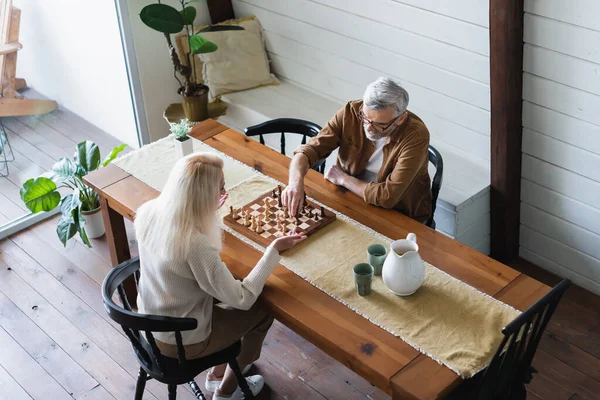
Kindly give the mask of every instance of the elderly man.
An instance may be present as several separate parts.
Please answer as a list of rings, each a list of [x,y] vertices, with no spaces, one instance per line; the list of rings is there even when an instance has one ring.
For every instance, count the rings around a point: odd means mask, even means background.
[[[318,135],[296,149],[290,166],[289,183],[282,196],[283,203],[294,216],[303,204],[304,177],[310,168],[320,160],[329,156],[334,149],[339,148],[337,163],[326,173],[325,178],[334,184],[344,187],[371,204],[386,208],[393,208],[418,221],[424,222],[430,217],[432,202],[428,164],[429,132],[421,119],[407,109],[409,98],[407,91],[389,78],[380,78],[367,86],[362,100],[351,101],[338,111]]]

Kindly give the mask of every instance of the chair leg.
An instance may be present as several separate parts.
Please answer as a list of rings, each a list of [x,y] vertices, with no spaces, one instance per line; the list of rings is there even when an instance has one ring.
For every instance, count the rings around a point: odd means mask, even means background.
[[[193,393],[196,397],[199,400],[206,400],[206,399],[195,380],[193,380],[189,382],[188,383],[191,388]]]
[[[230,368],[231,368],[235,375],[239,386],[244,394],[244,399],[246,400],[255,399],[248,385],[246,380],[243,375],[238,363],[236,359],[228,362]]]
[[[176,400],[177,385],[173,384],[169,384],[168,387],[168,400]]]
[[[136,387],[135,396],[135,400],[142,400],[143,394],[145,387],[147,379],[147,374],[144,369],[140,367],[140,372],[139,370],[138,377]]]

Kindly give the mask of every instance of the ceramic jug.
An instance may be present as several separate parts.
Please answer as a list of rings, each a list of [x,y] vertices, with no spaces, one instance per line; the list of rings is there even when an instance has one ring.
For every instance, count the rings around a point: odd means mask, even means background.
[[[397,240],[390,244],[390,252],[383,265],[382,276],[384,282],[391,292],[400,296],[407,296],[412,294],[423,284],[425,276],[425,266],[418,252],[417,238],[415,234],[409,233],[406,239]]]

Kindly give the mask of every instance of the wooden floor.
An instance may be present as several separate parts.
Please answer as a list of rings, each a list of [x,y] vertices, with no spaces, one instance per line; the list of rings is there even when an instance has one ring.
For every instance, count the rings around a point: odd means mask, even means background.
[[[107,316],[101,301],[100,285],[110,267],[108,250],[104,239],[94,240],[91,250],[78,241],[73,241],[64,249],[55,234],[57,216],[0,242],[0,399],[132,399],[138,366],[126,337]],[[530,399],[583,400],[600,400],[600,297],[574,287],[567,293],[550,324],[533,363],[539,372],[528,389]],[[267,337],[262,357],[254,371],[264,375],[268,386],[260,399],[383,399],[389,397],[285,327],[276,322]],[[59,111],[42,118],[3,119],[18,160],[11,168],[11,177],[0,181],[0,218],[11,219],[25,213],[19,204],[18,189],[23,181],[50,167],[56,158],[72,155],[75,143],[90,138],[99,143],[103,154],[117,144],[115,140],[68,112]],[[514,267],[550,285],[556,284],[557,278],[520,260]],[[162,399],[167,397],[166,388],[155,382],[149,382],[145,399]],[[180,399],[194,399],[189,390],[179,387]],[[135,255],[136,243],[129,224],[130,244]]]
[[[55,161],[62,157],[72,157],[75,151],[77,143],[86,140],[93,140],[99,147],[103,158],[107,156],[112,148],[121,143],[117,140],[73,113],[59,108],[50,114],[39,117],[33,117],[1,118],[16,160],[9,163],[9,177],[0,177],[0,226],[28,213],[19,196],[19,191],[24,181],[37,176],[51,168]],[[29,88],[21,92],[26,98],[41,98],[39,94]],[[0,164],[0,171],[3,171],[4,164]],[[0,163],[5,159],[0,156]]]

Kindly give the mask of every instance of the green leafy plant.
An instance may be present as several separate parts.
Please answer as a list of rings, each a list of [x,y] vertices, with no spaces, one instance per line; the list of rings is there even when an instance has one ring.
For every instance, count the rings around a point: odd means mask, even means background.
[[[78,144],[73,159],[61,158],[53,165],[50,171],[37,178],[33,178],[26,181],[20,191],[21,198],[29,210],[34,213],[45,211],[50,211],[60,205],[61,215],[57,227],[57,234],[64,246],[77,232],[88,247],[92,247],[85,230],[85,219],[82,212],[95,210],[100,206],[98,194],[94,190],[83,183],[82,178],[89,173],[112,162],[126,146],[125,144],[113,148],[108,157],[101,162],[100,150],[93,141],[85,141]],[[62,188],[67,188],[73,191],[63,197],[58,190]]]
[[[170,123],[170,132],[174,135],[176,139],[182,142],[189,138],[188,134],[191,130],[191,126],[187,118],[182,120],[178,123]]]
[[[147,5],[140,11],[140,17],[143,23],[149,27],[164,34],[168,45],[171,60],[174,67],[174,76],[180,86],[178,93],[185,97],[197,96],[208,91],[208,86],[199,83],[195,73],[195,65],[196,61],[194,55],[214,52],[219,47],[202,36],[201,32],[228,30],[241,30],[245,28],[238,26],[210,26],[202,30],[194,32],[193,24],[196,17],[196,9],[189,4],[202,0],[180,0],[181,11],[169,5],[163,4],[158,0],[158,3]],[[186,55],[187,65],[182,64],[171,39],[171,34],[176,34],[185,29],[188,39],[189,51]],[[182,77],[183,81],[178,76]]]

